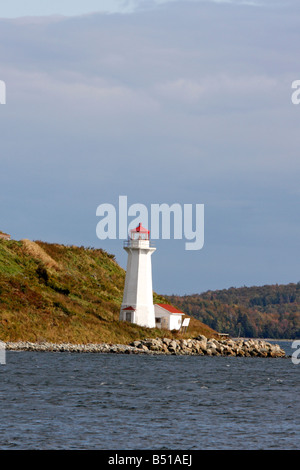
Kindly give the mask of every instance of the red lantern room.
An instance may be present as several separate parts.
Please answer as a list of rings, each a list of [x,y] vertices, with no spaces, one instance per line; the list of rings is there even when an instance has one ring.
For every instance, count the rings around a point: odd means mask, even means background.
[[[150,231],[143,227],[141,222],[135,229],[130,230],[131,234],[130,233],[131,237],[129,237],[133,240],[149,240],[150,238]]]

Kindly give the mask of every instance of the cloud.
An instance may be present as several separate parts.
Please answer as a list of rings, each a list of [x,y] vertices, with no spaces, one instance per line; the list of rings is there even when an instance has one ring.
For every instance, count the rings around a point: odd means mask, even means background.
[[[272,8],[272,3],[255,8],[231,4],[218,5],[211,2],[170,2],[155,8],[142,8],[129,15],[99,14],[69,18],[50,18],[35,23],[1,20],[0,39],[1,78],[7,84],[7,104],[0,107],[1,143],[0,210],[3,227],[17,238],[43,238],[48,240],[91,245],[97,245],[95,209],[101,202],[116,203],[120,194],[128,195],[129,203],[204,203],[206,207],[206,238],[204,248],[193,258],[177,245],[162,246],[169,260],[176,255],[177,264],[186,268],[176,278],[168,275],[168,263],[157,257],[156,285],[162,293],[172,289],[186,292],[228,286],[229,281],[238,285],[296,278],[299,222],[295,216],[299,197],[299,108],[291,103],[291,82],[299,77],[296,63],[298,38],[296,5]],[[104,245],[124,261],[121,246],[113,242]],[[259,274],[255,266],[258,258],[269,265]],[[287,275],[283,273],[277,253],[286,258]],[[276,232],[279,219],[284,225]],[[284,246],[284,231],[289,242]]]
[[[249,99],[256,98],[257,105],[263,105],[268,101],[269,107],[276,92],[279,91],[281,83],[278,78],[270,76],[253,75],[249,76],[244,76],[216,74],[208,77],[204,77],[198,81],[187,78],[178,78],[172,81],[160,83],[156,85],[155,89],[160,98],[164,99],[190,107],[194,105],[200,107],[204,102],[209,108],[213,104],[222,102],[224,105],[224,99],[229,104],[245,98],[249,103]],[[250,106],[248,102],[246,107]]]

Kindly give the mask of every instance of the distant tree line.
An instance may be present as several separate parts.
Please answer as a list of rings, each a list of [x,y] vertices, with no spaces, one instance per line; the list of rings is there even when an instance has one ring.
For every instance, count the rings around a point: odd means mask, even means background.
[[[291,283],[287,285],[268,285],[257,287],[250,287],[232,288],[224,290],[208,291],[202,294],[179,296],[165,296],[169,301],[189,315],[193,316],[217,331],[230,334],[232,336],[293,339],[300,338],[300,281],[296,284]]]

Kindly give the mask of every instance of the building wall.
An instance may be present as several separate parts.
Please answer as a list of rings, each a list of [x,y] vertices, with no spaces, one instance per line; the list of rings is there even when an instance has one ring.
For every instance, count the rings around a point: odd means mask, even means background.
[[[178,330],[181,326],[182,320],[183,315],[170,314],[170,330],[174,329]]]
[[[152,273],[151,256],[155,249],[149,247],[149,241],[148,246],[145,244],[140,247],[127,247],[124,249],[128,252],[128,257],[126,274],[123,299],[120,315],[120,320],[124,320],[122,309],[125,307],[132,306],[135,310],[133,322],[142,326],[153,328],[155,327],[155,320],[153,300],[152,279]]]
[[[182,322],[182,319],[184,315],[180,314],[171,313],[166,310],[158,305],[154,305],[155,311],[155,318],[162,318],[161,323],[156,323],[157,328],[164,328],[164,327],[170,330],[174,329],[179,330],[180,327]],[[167,325],[164,320],[164,319],[167,319]],[[166,326],[163,325],[165,324]]]

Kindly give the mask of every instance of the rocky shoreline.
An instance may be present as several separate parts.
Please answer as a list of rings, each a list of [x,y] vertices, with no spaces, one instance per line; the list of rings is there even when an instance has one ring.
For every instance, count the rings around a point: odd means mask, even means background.
[[[161,338],[140,340],[132,342],[128,345],[122,344],[111,344],[107,343],[89,344],[56,343],[44,342],[35,343],[26,341],[10,342],[5,343],[6,350],[21,351],[31,351],[85,353],[106,353],[129,354],[155,354],[174,355],[229,356],[252,357],[286,357],[285,351],[281,349],[279,345],[270,343],[264,340],[256,339],[209,339],[202,335],[192,339],[180,339]]]

